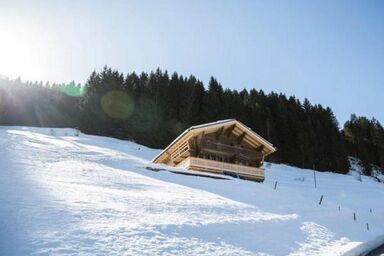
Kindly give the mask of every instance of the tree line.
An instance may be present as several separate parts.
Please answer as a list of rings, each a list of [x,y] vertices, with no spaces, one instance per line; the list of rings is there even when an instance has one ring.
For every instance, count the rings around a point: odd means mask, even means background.
[[[347,150],[350,156],[358,157],[362,162],[364,166],[364,170],[365,174],[370,175],[373,168],[372,164],[384,170],[384,130],[380,122],[375,119],[374,118],[370,120],[365,117],[358,117],[352,114],[350,120],[345,123],[344,128],[342,132]]]
[[[260,90],[255,89],[238,91],[224,88],[215,78],[211,78],[207,87],[193,75],[187,77],[174,73],[170,75],[165,71],[158,69],[152,72],[139,74],[133,73],[124,74],[116,70],[106,67],[101,71],[92,73],[84,86],[74,83],[66,84],[49,84],[24,82],[17,80],[0,79],[0,125],[18,125],[64,127],[76,127],[86,133],[111,136],[123,139],[129,139],[153,148],[163,148],[184,130],[193,125],[225,119],[234,118],[244,123],[276,146],[278,151],[269,157],[269,161],[307,168],[314,168],[321,171],[331,171],[344,174],[349,170],[348,155],[355,156],[363,161],[367,174],[370,174],[371,164],[384,167],[384,129],[378,121],[352,115],[341,131],[332,110],[319,104],[312,104],[306,99],[302,102],[295,97],[273,92],[267,94]]]

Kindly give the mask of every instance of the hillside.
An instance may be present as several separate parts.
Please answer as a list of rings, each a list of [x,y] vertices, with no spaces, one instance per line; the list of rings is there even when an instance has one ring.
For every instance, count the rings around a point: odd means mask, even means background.
[[[149,161],[160,152],[131,142],[104,137],[86,135],[71,129],[0,127],[0,255],[45,255],[49,254],[66,255],[217,255],[357,255],[364,250],[384,242],[384,185],[364,175],[360,181],[354,176],[317,171],[317,186],[315,190],[312,171],[276,164],[265,164],[266,179],[264,183],[256,183],[231,178],[227,180],[175,174],[167,171],[153,172],[145,167],[157,167]],[[277,180],[277,190],[273,189]],[[320,206],[319,201],[322,195],[323,199]],[[352,217],[356,213],[356,222]]]
[[[301,100],[292,96],[274,92],[266,93],[260,89],[243,90],[239,91],[225,88],[215,79],[211,78],[208,84],[204,84],[192,75],[187,78],[176,73],[171,75],[158,69],[153,72],[137,74],[135,72],[124,74],[106,67],[99,72],[93,72],[84,85],[72,83],[66,84],[47,84],[0,78],[0,125],[51,127],[76,127],[85,133],[131,140],[152,148],[164,148],[186,129],[194,125],[234,118],[242,122],[272,143],[279,150],[269,157],[268,161],[300,167],[346,174],[349,170],[348,156],[353,156],[362,160],[365,174],[369,176],[376,166],[384,173],[384,129],[378,120],[352,115],[350,120],[340,125],[331,108],[312,103],[307,99]]]

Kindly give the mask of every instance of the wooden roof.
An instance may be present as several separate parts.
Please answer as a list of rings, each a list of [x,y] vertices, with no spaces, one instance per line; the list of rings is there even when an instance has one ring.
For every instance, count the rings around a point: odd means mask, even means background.
[[[174,150],[176,150],[179,145],[187,140],[200,134],[204,132],[205,134],[218,131],[218,130],[222,129],[226,130],[231,129],[231,132],[238,136],[243,136],[243,140],[247,142],[250,145],[255,148],[261,148],[261,152],[264,157],[276,151],[273,145],[242,123],[234,119],[229,119],[195,126],[193,126],[186,130],[181,134],[169,145],[158,155],[151,162],[158,163],[163,163],[167,161],[165,161]]]

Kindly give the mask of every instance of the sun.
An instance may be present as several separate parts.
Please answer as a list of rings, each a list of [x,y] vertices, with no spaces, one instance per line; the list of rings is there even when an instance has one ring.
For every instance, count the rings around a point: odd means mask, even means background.
[[[52,68],[56,56],[52,55],[52,46],[44,33],[37,28],[27,24],[9,24],[0,23],[0,74],[1,74],[12,79],[20,77],[24,80],[37,81],[45,81],[49,77],[49,73]]]

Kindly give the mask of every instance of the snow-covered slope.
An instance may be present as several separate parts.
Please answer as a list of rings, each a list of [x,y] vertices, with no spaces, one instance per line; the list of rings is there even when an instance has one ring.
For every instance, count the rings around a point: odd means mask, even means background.
[[[165,171],[153,172],[144,168],[151,165],[150,160],[160,151],[147,148],[135,143],[108,138],[79,134],[73,129],[62,129],[10,127],[0,127],[0,255],[230,255],[342,255],[356,255],[368,247],[384,242],[384,186],[363,175],[361,182],[351,176],[317,172],[317,188],[314,188],[313,172],[283,165],[266,164],[266,182],[258,183],[234,179],[224,180],[182,175]],[[319,201],[322,194],[324,198],[320,206]],[[277,190],[273,189],[277,180]],[[355,212],[357,221],[352,218]]]

